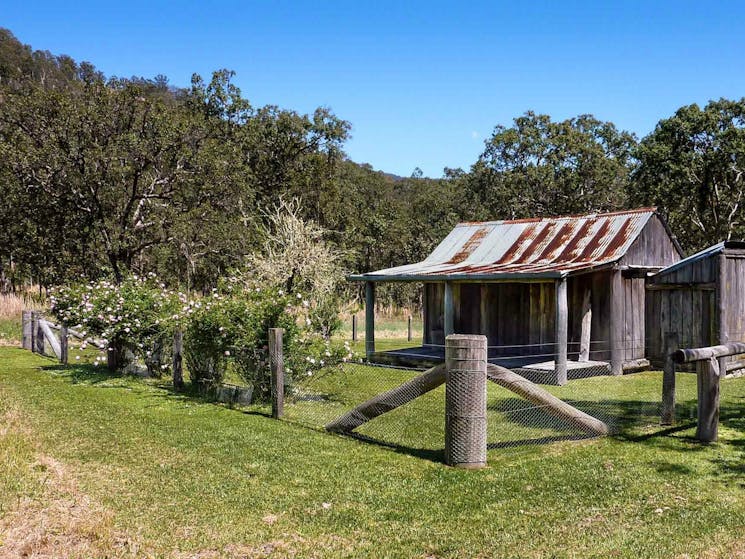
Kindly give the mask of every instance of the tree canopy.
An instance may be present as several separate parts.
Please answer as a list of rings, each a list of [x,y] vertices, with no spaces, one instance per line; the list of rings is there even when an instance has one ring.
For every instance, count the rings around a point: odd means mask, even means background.
[[[0,286],[32,281],[48,287],[75,278],[123,277],[127,274],[153,272],[175,287],[208,291],[227,271],[243,267],[266,246],[266,232],[271,229],[271,209],[282,200],[298,200],[296,218],[317,225],[322,242],[338,255],[338,268],[361,273],[423,259],[458,221],[518,218],[616,210],[641,205],[658,205],[687,249],[695,250],[720,240],[745,236],[742,214],[745,150],[745,101],[716,100],[701,108],[693,104],[660,121],[654,131],[638,143],[634,135],[587,114],[560,120],[530,111],[495,129],[470,169],[444,169],[442,178],[425,178],[414,163],[411,177],[398,177],[349,160],[344,152],[351,125],[324,106],[306,114],[273,105],[255,107],[235,84],[233,72],[220,69],[207,78],[195,74],[189,87],[173,87],[166,76],[107,78],[91,64],[22,45],[8,30],[0,29],[0,224],[6,241],[0,244]],[[382,286],[378,299],[385,304],[409,305],[419,297],[415,285]]]

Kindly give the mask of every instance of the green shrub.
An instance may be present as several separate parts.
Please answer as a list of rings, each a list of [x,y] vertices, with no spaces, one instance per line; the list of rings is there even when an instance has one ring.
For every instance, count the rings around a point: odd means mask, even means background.
[[[258,287],[247,289],[240,288],[233,283],[228,282],[221,290],[204,299],[190,301],[184,313],[186,321],[185,342],[185,355],[192,382],[206,391],[223,381],[229,362],[234,364],[235,370],[254,390],[254,397],[262,401],[269,400],[271,387],[268,347],[268,333],[271,328],[282,328],[285,369],[289,383],[294,375],[312,375],[315,371],[352,357],[348,346],[334,346],[313,330],[313,321],[309,318],[308,301],[298,294],[289,295],[279,288],[266,289]]]
[[[115,351],[120,355],[130,354],[142,358],[151,373],[158,376],[169,367],[169,355],[174,327],[178,322],[185,297],[167,289],[152,275],[144,278],[130,276],[118,284],[106,280],[68,285],[53,290],[51,297],[53,314],[64,324],[79,331],[82,335],[100,337],[110,351]],[[105,357],[97,357],[96,363],[104,361]]]

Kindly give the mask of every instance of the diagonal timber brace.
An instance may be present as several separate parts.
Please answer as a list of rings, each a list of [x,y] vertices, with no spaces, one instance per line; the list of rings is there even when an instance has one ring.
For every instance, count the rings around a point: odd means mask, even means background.
[[[446,366],[442,364],[432,368],[399,386],[378,395],[368,400],[324,427],[329,431],[343,433],[349,432],[369,421],[377,417],[393,410],[442,385],[446,378]]]
[[[487,364],[487,379],[531,402],[544,408],[546,412],[565,421],[589,434],[596,435],[607,435],[611,432],[607,424],[579,410],[548,392],[543,388],[506,368],[491,364]]]

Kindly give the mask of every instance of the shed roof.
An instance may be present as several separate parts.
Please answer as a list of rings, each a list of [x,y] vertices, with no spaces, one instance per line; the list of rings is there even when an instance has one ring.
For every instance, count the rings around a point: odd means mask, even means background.
[[[722,252],[726,249],[739,250],[745,250],[745,241],[741,240],[726,240],[718,243],[700,251],[669,266],[659,271],[655,276],[660,276],[677,271],[703,259],[716,255]]]
[[[624,256],[651,218],[656,215],[656,208],[643,208],[604,214],[592,214],[577,216],[525,219],[509,221],[471,222],[459,223],[423,262],[352,276],[351,280],[378,281],[494,280],[506,280],[555,278],[612,265]]]

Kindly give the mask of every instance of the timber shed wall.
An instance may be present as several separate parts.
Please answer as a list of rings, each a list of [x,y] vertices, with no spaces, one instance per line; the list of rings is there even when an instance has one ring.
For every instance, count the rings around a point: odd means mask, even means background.
[[[664,361],[663,351],[664,340],[667,333],[678,333],[680,347],[703,347],[731,341],[745,341],[745,249],[724,248],[668,272],[663,271],[648,279],[646,299],[647,303],[648,359],[658,366]]]

